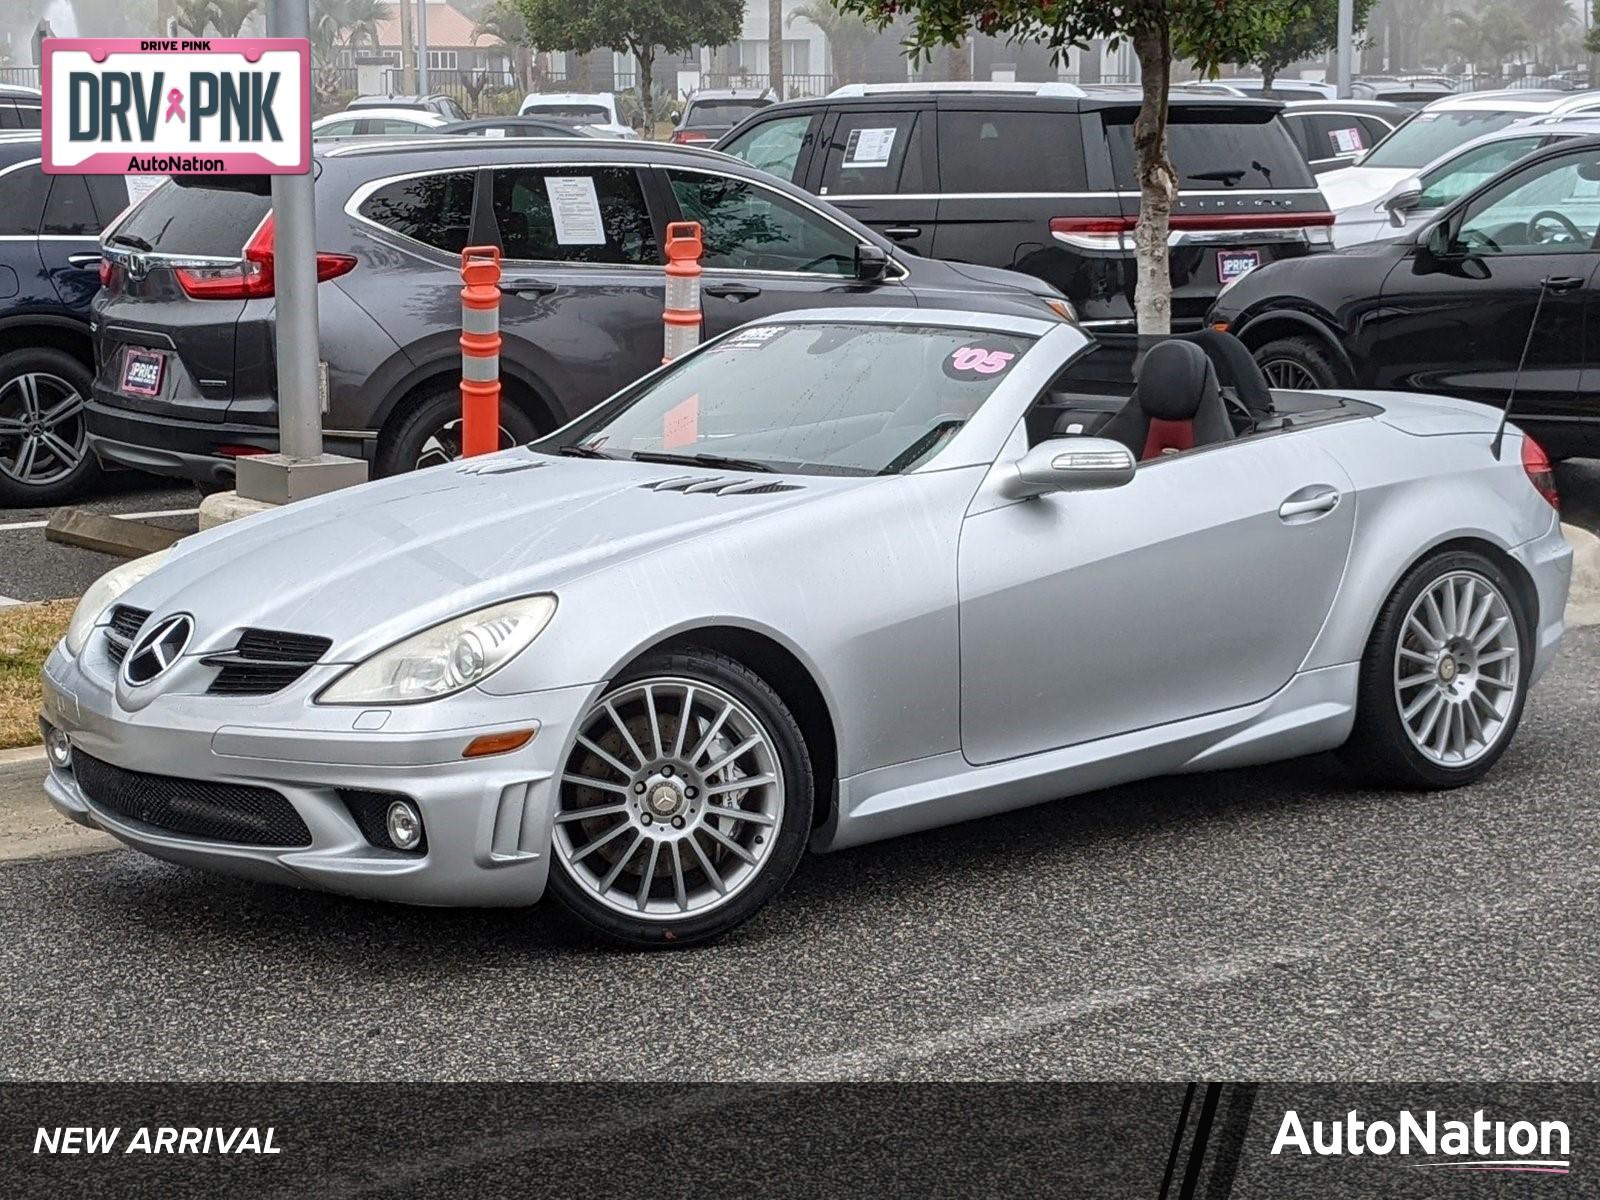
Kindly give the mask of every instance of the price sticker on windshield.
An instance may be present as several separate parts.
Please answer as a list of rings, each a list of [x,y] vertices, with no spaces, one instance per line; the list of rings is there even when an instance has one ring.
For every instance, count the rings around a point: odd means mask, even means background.
[[[42,41],[43,170],[48,173],[139,175],[305,174],[311,167],[309,41],[288,38],[222,39],[47,38]]]
[[[950,354],[944,364],[945,374],[958,379],[985,379],[995,377],[1007,371],[1018,355],[1014,351],[977,345],[962,346]]]

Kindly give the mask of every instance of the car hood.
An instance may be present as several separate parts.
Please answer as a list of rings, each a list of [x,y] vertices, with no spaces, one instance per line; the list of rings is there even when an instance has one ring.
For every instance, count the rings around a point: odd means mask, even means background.
[[[660,548],[715,533],[789,507],[872,481],[863,477],[784,476],[561,458],[518,449],[466,463],[426,470],[309,500],[186,539],[170,562],[125,594],[125,602],[158,613],[186,611],[196,619],[195,653],[231,645],[235,629],[255,627],[330,637],[335,642],[328,661],[341,661],[454,615],[505,599],[559,588],[565,582]]]
[[[1365,205],[1374,205],[1397,184],[1417,174],[1416,170],[1405,168],[1378,168],[1355,166],[1327,172],[1317,178],[1318,186],[1332,211],[1336,213]]]

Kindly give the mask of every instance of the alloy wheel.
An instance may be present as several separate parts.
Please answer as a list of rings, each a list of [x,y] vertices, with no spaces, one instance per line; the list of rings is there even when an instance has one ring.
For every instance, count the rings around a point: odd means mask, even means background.
[[[663,676],[629,682],[603,697],[584,717],[561,780],[553,841],[554,851],[570,876],[598,902],[634,918],[671,921],[721,908],[757,878],[771,856],[784,815],[785,789],[773,735],[746,705],[725,690],[702,681]]]
[[[1259,364],[1270,388],[1277,390],[1300,391],[1318,389],[1320,385],[1314,375],[1302,364],[1292,359],[1277,358]]]
[[[1520,633],[1509,603],[1493,582],[1474,571],[1456,571],[1437,578],[1420,594],[1406,615],[1394,660],[1394,691],[1405,731],[1414,747],[1438,766],[1457,768],[1473,764],[1497,744],[1515,710],[1520,682]]]
[[[20,484],[37,487],[56,483],[72,474],[82,462],[87,451],[86,398],[69,381],[48,372],[27,372],[0,383],[0,473]]]
[[[425,439],[414,463],[414,469],[421,469],[459,460],[462,456],[462,422],[460,417],[446,422]],[[499,449],[506,449],[515,444],[510,432],[502,425],[499,429]]]

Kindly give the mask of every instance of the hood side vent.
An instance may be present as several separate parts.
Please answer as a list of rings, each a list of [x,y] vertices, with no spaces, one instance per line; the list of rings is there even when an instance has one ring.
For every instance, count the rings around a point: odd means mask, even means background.
[[[771,494],[802,489],[803,485],[786,482],[738,479],[730,480],[725,477],[713,477],[708,479],[692,476],[672,478],[640,485],[645,490],[721,496]]]
[[[460,463],[456,469],[459,474],[484,475],[498,475],[542,468],[548,464],[542,462],[513,459],[494,462],[480,462],[468,461]]]

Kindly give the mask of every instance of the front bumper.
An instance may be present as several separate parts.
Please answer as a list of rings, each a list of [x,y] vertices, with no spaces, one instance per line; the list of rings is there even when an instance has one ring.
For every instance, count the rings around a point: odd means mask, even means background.
[[[98,631],[76,660],[57,647],[45,665],[42,720],[68,734],[74,749],[123,770],[216,784],[269,788],[287,799],[310,831],[311,844],[292,848],[228,843],[172,832],[110,810],[85,793],[72,770],[52,767],[44,785],[48,798],[62,814],[158,858],[238,876],[396,902],[430,905],[526,905],[541,898],[548,873],[553,795],[574,725],[600,688],[599,683],[501,698],[474,691],[426,704],[372,709],[312,706],[306,700],[341,668],[319,667],[286,692],[267,698],[166,694],[133,711],[119,703],[114,673]],[[424,853],[407,853],[373,845],[363,834],[338,788],[404,794],[422,814],[426,835]],[[477,735],[538,725],[533,741],[511,753],[463,761],[461,751]]]

